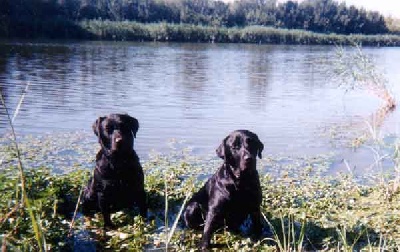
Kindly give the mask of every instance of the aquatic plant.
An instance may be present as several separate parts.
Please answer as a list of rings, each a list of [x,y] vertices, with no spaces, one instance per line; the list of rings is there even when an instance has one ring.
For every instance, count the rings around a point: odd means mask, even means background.
[[[267,165],[267,173],[261,176],[263,195],[262,211],[265,215],[264,238],[258,241],[252,241],[245,223],[242,235],[233,234],[223,229],[214,236],[213,241],[227,250],[260,251],[273,251],[277,249],[285,251],[322,249],[353,248],[357,250],[367,246],[375,249],[383,247],[390,249],[400,245],[400,234],[397,229],[399,222],[396,209],[400,207],[400,195],[398,190],[391,190],[389,198],[387,188],[378,183],[367,185],[359,184],[357,179],[349,175],[329,177],[318,171],[330,165],[329,156],[317,158],[311,157],[297,161],[289,165],[280,165],[282,158],[267,156],[259,164],[260,171]],[[115,231],[102,233],[102,217],[98,215],[88,219],[78,215],[73,231],[69,237],[71,215],[83,184],[89,175],[88,170],[82,167],[74,172],[58,175],[45,168],[26,170],[25,174],[30,198],[37,213],[37,221],[42,228],[46,243],[45,250],[77,247],[89,244],[99,249],[106,248],[114,250],[136,250],[167,247],[172,250],[183,251],[196,249],[202,233],[183,228],[179,215],[189,194],[201,186],[205,178],[215,170],[220,161],[216,159],[210,159],[191,156],[189,152],[178,150],[170,155],[152,154],[143,163],[146,179],[146,187],[150,209],[150,220],[146,222],[137,216],[137,211],[121,211],[112,215],[112,220],[119,226]],[[22,208],[12,212],[16,189],[20,186],[14,163],[6,162],[0,176],[0,207],[0,232],[7,247],[17,249],[36,247],[31,230],[31,223],[24,221],[27,209]]]

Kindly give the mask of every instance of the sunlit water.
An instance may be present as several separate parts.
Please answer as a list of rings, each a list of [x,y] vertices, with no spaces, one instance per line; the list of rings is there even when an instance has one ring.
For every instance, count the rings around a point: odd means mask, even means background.
[[[171,149],[171,145],[177,148],[190,148],[193,155],[202,156],[214,155],[215,150],[226,135],[236,129],[247,129],[256,132],[265,145],[264,156],[304,157],[330,154],[332,163],[329,173],[348,170],[347,162],[351,168],[361,173],[374,163],[373,151],[370,147],[370,141],[355,149],[349,147],[354,140],[365,132],[373,114],[382,106],[383,100],[364,90],[351,90],[346,92],[332,77],[337,48],[330,46],[249,45],[241,44],[187,44],[100,42],[27,43],[3,41],[0,45],[0,88],[10,112],[14,112],[26,84],[30,85],[14,124],[18,135],[36,137],[53,136],[55,142],[65,137],[80,135],[71,147],[61,151],[73,151],[81,145],[95,144],[96,138],[90,127],[97,117],[116,112],[127,113],[137,118],[141,124],[134,147],[144,160],[152,150],[168,153]],[[400,70],[399,72],[400,48],[364,48],[364,52],[376,61],[376,68],[384,74],[395,95],[399,93]],[[397,109],[385,118],[380,128],[381,136],[387,141],[393,143],[399,130],[400,114]],[[4,109],[0,109],[0,134],[4,135],[9,129]],[[51,155],[62,155],[63,152],[48,153],[51,163]],[[389,157],[384,162],[387,167],[392,166]]]

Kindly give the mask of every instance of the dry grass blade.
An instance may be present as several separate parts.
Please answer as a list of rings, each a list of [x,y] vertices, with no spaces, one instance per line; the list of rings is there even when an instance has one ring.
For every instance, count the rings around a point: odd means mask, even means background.
[[[30,82],[27,82],[26,86],[21,96],[18,104],[11,120],[11,123],[15,123],[14,122],[19,112],[23,102],[25,98],[25,96],[27,92],[30,85]]]
[[[7,252],[7,236],[4,236],[2,243],[1,250],[3,252]]]
[[[165,174],[164,180],[164,184],[165,188],[164,192],[165,196],[165,213],[164,211],[165,217],[164,221],[165,223],[165,237],[168,237],[168,207],[169,209],[168,202],[168,183],[166,175]],[[165,245],[165,250],[168,251],[168,242],[166,242]]]
[[[169,244],[171,240],[176,228],[183,211],[184,208],[188,200],[192,194],[191,192],[187,194],[177,215],[170,232],[166,243]]]
[[[17,211],[19,211],[17,210],[21,207],[20,206],[19,204],[16,204],[4,217],[0,219],[0,225],[3,225],[4,222]]]
[[[80,202],[81,202],[81,198],[83,193],[84,186],[82,186],[80,191],[79,195],[75,208],[74,213],[72,219],[70,223],[69,235],[72,235],[72,232],[74,227],[75,221],[77,214]]]

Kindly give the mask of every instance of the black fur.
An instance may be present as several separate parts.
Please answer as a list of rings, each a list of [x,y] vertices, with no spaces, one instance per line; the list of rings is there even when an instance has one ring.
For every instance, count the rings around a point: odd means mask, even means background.
[[[103,215],[105,228],[112,228],[114,226],[110,218],[110,214],[121,209],[131,207],[136,203],[139,208],[140,214],[144,219],[147,215],[146,195],[144,188],[144,176],[142,168],[137,155],[133,148],[134,138],[138,130],[139,126],[137,119],[125,114],[110,114],[110,115],[98,118],[93,125],[93,131],[98,138],[101,148],[96,157],[96,165],[93,176],[89,181],[83,196],[82,208],[85,215],[90,215],[99,210]]]
[[[237,232],[246,218],[250,215],[252,222],[254,235],[258,237],[261,233],[261,216],[260,207],[262,200],[262,195],[258,172],[256,169],[256,157],[262,158],[261,153],[264,147],[256,134],[246,130],[237,130],[228,135],[223,141],[216,151],[218,156],[222,158],[224,162],[218,170],[205,184],[189,201],[183,216],[186,225],[191,228],[195,229],[199,229],[203,228],[204,231],[201,243],[201,249],[209,249],[211,237],[214,231],[225,224],[231,230]]]

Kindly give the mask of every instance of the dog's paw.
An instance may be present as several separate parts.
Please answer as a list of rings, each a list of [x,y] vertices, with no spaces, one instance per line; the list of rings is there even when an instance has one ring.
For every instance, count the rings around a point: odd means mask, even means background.
[[[203,251],[210,251],[210,242],[202,240],[200,246],[200,250]]]
[[[210,251],[209,247],[207,246],[201,246],[201,250],[202,252],[206,252]]]
[[[111,223],[105,223],[103,227],[103,228],[105,231],[109,231],[117,229],[117,226],[114,224],[110,222]]]

